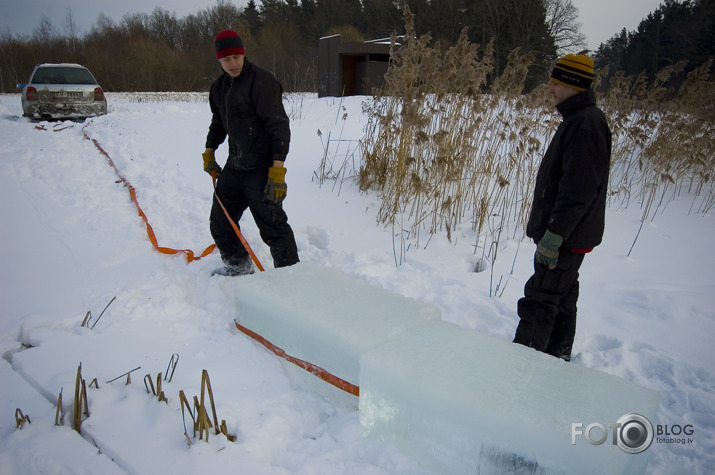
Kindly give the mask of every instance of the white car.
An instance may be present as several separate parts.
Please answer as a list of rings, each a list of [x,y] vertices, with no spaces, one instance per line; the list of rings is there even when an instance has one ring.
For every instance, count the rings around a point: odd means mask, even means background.
[[[52,64],[47,63],[36,66],[31,75],[28,84],[18,84],[18,88],[22,89],[21,99],[24,116],[32,119],[43,120],[66,119],[82,119],[107,114],[107,104],[104,92],[88,69],[82,65],[70,63]]]

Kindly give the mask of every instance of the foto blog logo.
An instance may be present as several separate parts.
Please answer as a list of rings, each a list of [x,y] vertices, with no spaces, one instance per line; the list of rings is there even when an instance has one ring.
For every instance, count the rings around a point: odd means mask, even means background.
[[[653,426],[647,418],[639,414],[631,413],[623,416],[615,423],[610,424],[612,444],[617,446],[625,452],[631,454],[638,454],[648,449],[653,441],[654,435]],[[572,445],[576,445],[577,437],[582,436],[592,445],[600,445],[606,442],[608,438],[608,430],[602,423],[590,423],[584,430],[583,423],[572,423],[571,437],[572,439]]]

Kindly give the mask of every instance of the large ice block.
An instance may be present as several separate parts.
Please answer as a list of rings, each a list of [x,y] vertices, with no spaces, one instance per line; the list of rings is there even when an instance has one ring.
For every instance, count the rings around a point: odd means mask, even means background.
[[[638,413],[652,421],[660,398],[659,394],[610,375],[560,360],[528,348],[439,321],[426,323],[401,334],[362,356],[360,376],[360,421],[367,435],[391,442],[439,473],[561,473],[636,474],[645,471],[648,451],[638,454],[627,453],[614,443],[612,425],[627,414]],[[607,430],[607,438],[601,441],[603,433],[595,423],[599,424]],[[588,432],[591,441],[601,444],[591,444],[582,433]]]
[[[359,361],[362,354],[407,330],[430,320],[439,320],[441,315],[437,307],[404,297],[339,271],[311,262],[302,262],[292,266],[235,278],[236,300],[236,322],[240,329],[246,330],[284,352],[287,359],[310,364],[306,369],[312,372],[319,368],[355,386],[359,386]]]

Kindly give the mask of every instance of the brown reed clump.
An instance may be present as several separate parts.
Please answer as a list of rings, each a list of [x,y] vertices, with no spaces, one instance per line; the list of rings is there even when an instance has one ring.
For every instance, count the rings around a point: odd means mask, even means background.
[[[420,246],[420,232],[443,233],[450,239],[457,228],[467,222],[479,235],[477,245],[489,261],[495,260],[501,237],[521,237],[530,207],[533,181],[544,150],[561,119],[554,108],[545,85],[523,95],[524,77],[535,56],[512,51],[505,71],[488,86],[487,78],[493,71],[492,43],[483,48],[469,42],[465,31],[443,56],[428,36],[416,37],[411,11],[405,8],[406,34],[398,48],[394,37],[390,65],[383,89],[363,108],[369,120],[361,144],[363,159],[359,174],[359,188],[380,191],[382,201],[377,221],[403,229],[396,236],[408,235]],[[690,194],[694,210],[705,214],[715,206],[715,190],[712,173],[715,168],[715,135],[712,131],[715,113],[715,94],[710,61],[691,73],[677,92],[668,87],[668,78],[682,70],[683,63],[663,69],[651,85],[644,76],[625,77],[620,73],[613,76],[607,93],[598,100],[609,119],[613,135],[613,151],[610,183],[610,203],[625,207],[634,202],[643,208],[643,218],[679,194]]]
[[[543,88],[522,96],[525,74],[534,57],[532,53],[512,52],[505,72],[487,88],[488,77],[493,71],[493,46],[490,42],[483,50],[469,42],[465,29],[456,44],[443,55],[431,44],[429,35],[417,38],[413,30],[411,13],[406,9],[406,34],[402,45],[391,52],[392,65],[385,77],[385,86],[367,106],[368,124],[362,143],[363,161],[359,177],[360,189],[376,189],[382,193],[382,204],[377,218],[381,223],[394,225],[407,220],[410,224],[409,234],[419,243],[421,229],[430,233],[445,232],[450,240],[452,231],[465,222],[481,234],[492,236],[518,232],[518,226],[524,223],[530,206],[528,196],[547,134],[555,126],[553,111],[543,112],[549,99]]]
[[[634,200],[643,210],[643,221],[653,214],[677,195],[688,194],[692,200],[691,210],[707,214],[715,205],[715,189],[712,175],[715,168],[715,94],[711,59],[691,73],[676,92],[667,87],[668,78],[682,71],[685,62],[663,68],[651,85],[646,84],[644,75],[628,77],[618,74],[613,77],[607,94],[603,99],[604,110],[610,119],[614,138],[610,184],[611,202],[626,207]]]

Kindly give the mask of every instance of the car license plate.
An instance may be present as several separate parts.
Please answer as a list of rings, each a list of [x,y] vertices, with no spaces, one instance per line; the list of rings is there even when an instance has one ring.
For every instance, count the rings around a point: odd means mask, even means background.
[[[76,91],[56,91],[58,92],[53,92],[53,98],[56,99],[81,99],[82,97],[82,92]]]

